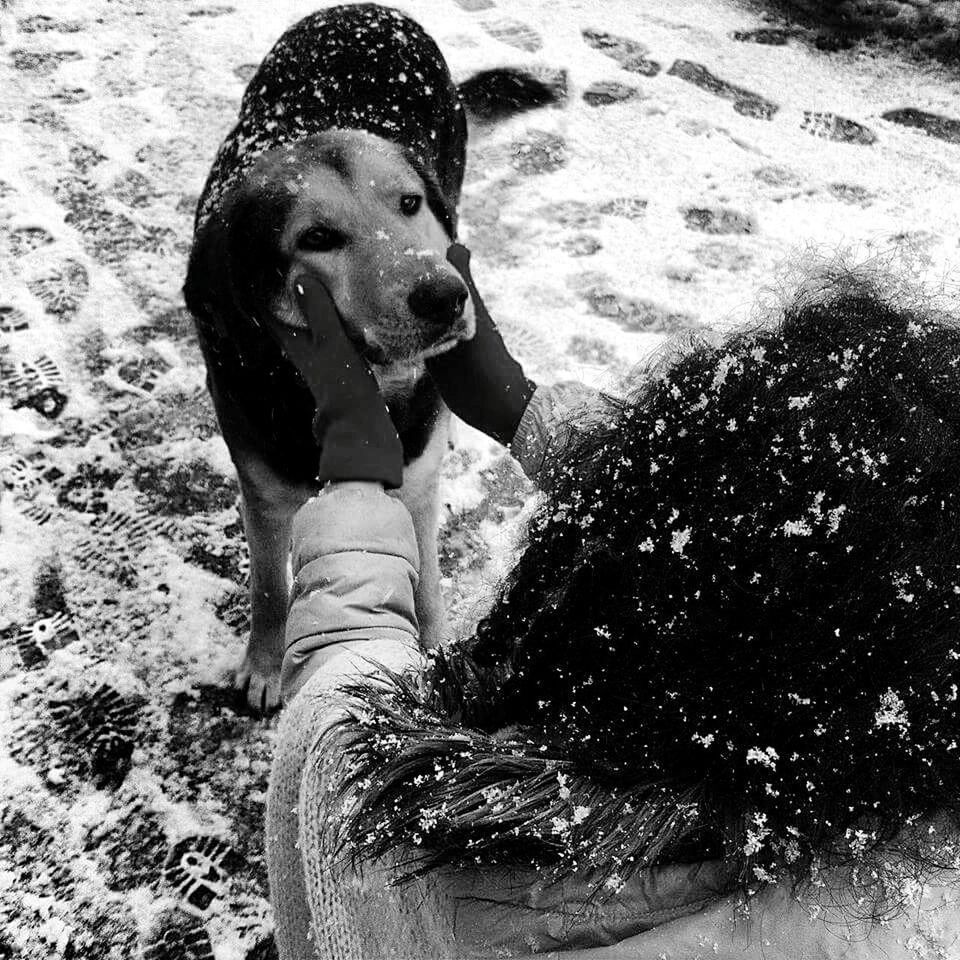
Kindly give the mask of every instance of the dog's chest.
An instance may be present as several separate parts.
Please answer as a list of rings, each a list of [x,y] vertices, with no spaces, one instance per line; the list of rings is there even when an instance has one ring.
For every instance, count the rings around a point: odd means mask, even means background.
[[[376,367],[375,372],[384,398],[403,445],[405,463],[409,463],[424,453],[443,407],[441,398],[433,382],[422,367],[404,366]]]

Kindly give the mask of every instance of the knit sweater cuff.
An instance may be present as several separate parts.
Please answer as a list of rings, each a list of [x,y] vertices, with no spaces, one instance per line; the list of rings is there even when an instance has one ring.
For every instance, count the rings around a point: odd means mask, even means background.
[[[603,403],[602,395],[594,389],[577,381],[562,381],[548,386],[538,386],[525,409],[510,447],[511,453],[529,479],[543,489],[548,482],[551,467],[557,464],[578,424],[589,419],[598,412]]]

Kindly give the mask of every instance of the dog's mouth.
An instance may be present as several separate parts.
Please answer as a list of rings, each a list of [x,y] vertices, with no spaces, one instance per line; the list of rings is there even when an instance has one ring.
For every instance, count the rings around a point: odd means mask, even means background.
[[[438,332],[419,330],[411,337],[394,337],[379,331],[372,325],[355,326],[349,322],[343,322],[344,331],[359,353],[368,363],[382,367],[394,365],[404,366],[419,364],[428,359],[442,354],[452,349],[458,344],[473,337],[476,329],[474,317],[470,316],[460,318],[451,326]],[[305,331],[309,329],[308,323],[299,316],[286,321],[286,326],[296,330]],[[387,327],[385,320],[376,326]]]
[[[461,318],[448,330],[443,333],[422,351],[421,356],[423,360],[440,355],[452,349],[462,342],[472,339],[476,331],[476,325],[473,317]]]
[[[369,363],[383,365],[390,363],[393,359],[390,352],[386,346],[380,343],[368,328],[364,328],[358,338],[350,337],[365,360]]]
[[[451,327],[438,332],[420,330],[413,336],[395,339],[377,332],[374,328],[366,326],[361,329],[358,337],[351,336],[366,360],[379,365],[416,363],[447,352],[461,342],[472,338],[475,332],[475,320],[472,316],[459,318]]]

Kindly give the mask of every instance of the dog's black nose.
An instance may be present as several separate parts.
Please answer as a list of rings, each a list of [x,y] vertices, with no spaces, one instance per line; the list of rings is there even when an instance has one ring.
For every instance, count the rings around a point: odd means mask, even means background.
[[[450,275],[418,280],[407,298],[410,309],[416,317],[438,324],[449,326],[462,316],[468,294],[467,287],[457,278]]]

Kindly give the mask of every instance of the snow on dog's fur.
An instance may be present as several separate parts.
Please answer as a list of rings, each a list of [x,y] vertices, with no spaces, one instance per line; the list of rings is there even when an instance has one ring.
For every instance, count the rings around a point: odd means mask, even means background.
[[[424,359],[473,335],[473,313],[465,285],[444,255],[456,232],[457,207],[465,162],[467,118],[438,47],[416,23],[396,10],[367,4],[337,7],[311,15],[289,29],[270,52],[247,87],[237,124],[221,147],[200,200],[185,295],[196,322],[220,426],[239,475],[251,564],[251,635],[237,680],[254,708],[276,707],[288,588],[287,556],[292,515],[316,487],[317,448],[312,435],[313,399],[293,366],[281,353],[266,328],[271,324],[300,324],[292,293],[293,278],[304,271],[320,279],[332,294],[348,334],[375,370],[405,451],[404,484],[399,494],[413,516],[422,558],[416,608],[425,645],[435,645],[441,617],[437,552],[437,470],[447,442],[449,415],[424,368]],[[502,87],[513,111],[521,108],[515,74],[504,72]],[[542,103],[548,91],[531,79],[522,89],[531,103]],[[488,76],[481,95],[492,97]]]

